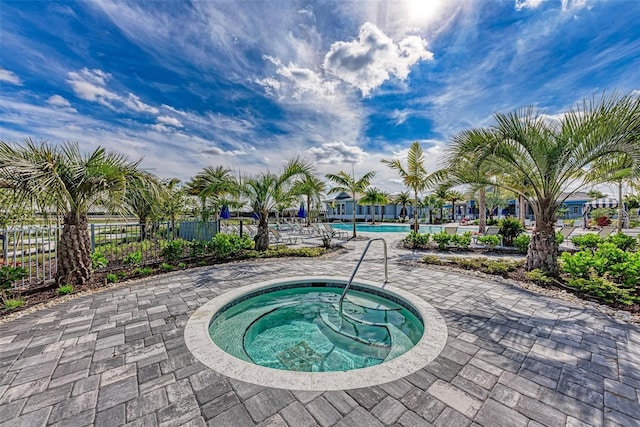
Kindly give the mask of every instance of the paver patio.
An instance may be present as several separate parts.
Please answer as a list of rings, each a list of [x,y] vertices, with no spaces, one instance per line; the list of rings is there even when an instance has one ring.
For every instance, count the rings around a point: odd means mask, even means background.
[[[401,261],[410,256],[408,251],[390,250],[390,282],[418,296],[435,306],[447,322],[449,339],[443,352],[422,370],[392,383],[363,389],[323,392],[271,389],[231,379],[200,364],[184,345],[183,330],[190,315],[202,304],[231,288],[266,280],[305,275],[349,275],[366,242],[348,243],[351,249],[328,259],[261,260],[206,267],[159,276],[70,301],[0,325],[0,426],[109,426],[132,425],[251,426],[428,426],[640,426],[640,329],[584,306],[546,297],[490,279],[408,265]],[[381,250],[372,248],[357,276],[375,281],[382,278]]]

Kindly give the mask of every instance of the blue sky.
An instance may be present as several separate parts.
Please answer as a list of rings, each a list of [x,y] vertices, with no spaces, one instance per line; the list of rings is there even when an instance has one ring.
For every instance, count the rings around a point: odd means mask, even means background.
[[[381,158],[403,157],[412,141],[419,140],[426,151],[428,170],[435,170],[449,138],[461,129],[492,124],[492,114],[534,104],[550,115],[559,114],[582,99],[613,91],[627,92],[640,88],[640,0],[550,0],[470,1],[440,0],[370,1],[233,1],[59,2],[2,0],[0,7],[0,139],[17,142],[27,137],[55,142],[76,141],[87,151],[101,145],[142,161],[142,165],[161,177],[188,179],[205,166],[222,165],[244,173],[279,169],[284,160],[298,155],[315,163],[318,173],[356,170],[356,174],[377,170],[374,184],[391,192],[403,190],[395,173],[379,162]]]

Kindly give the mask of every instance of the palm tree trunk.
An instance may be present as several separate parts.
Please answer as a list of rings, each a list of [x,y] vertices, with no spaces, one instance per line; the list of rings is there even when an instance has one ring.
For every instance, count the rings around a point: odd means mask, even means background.
[[[267,251],[269,244],[269,232],[267,219],[268,217],[268,212],[262,212],[260,218],[256,235],[254,238],[255,246],[256,251]]]
[[[356,195],[354,191],[353,196],[353,207],[352,211],[353,227],[353,234],[352,238],[356,239]]]
[[[482,187],[479,190],[479,233],[485,234],[486,230],[486,188]]]
[[[558,265],[557,261],[558,251],[558,246],[556,242],[554,225],[555,221],[555,213],[553,209],[542,209],[539,216],[536,211],[535,220],[536,220],[529,245],[525,267],[528,272],[534,269],[539,269],[553,276],[558,276]]]
[[[623,221],[624,207],[622,199],[622,181],[621,179],[618,183],[618,194],[619,192],[618,202],[619,206],[618,207],[618,221],[617,232],[620,233],[622,232]]]
[[[417,234],[419,231],[419,225],[417,213],[418,205],[418,194],[417,190],[414,190],[414,207],[413,211],[414,217],[414,230]]]
[[[519,219],[523,226],[525,224],[526,212],[526,203],[524,198],[521,194],[518,197],[519,208],[518,206],[519,212]]]
[[[91,277],[91,243],[88,231],[88,222],[86,214],[78,215],[73,211],[64,217],[62,234],[57,248],[58,256],[56,278],[56,282],[60,285],[72,284],[73,285],[81,285],[86,283]]]

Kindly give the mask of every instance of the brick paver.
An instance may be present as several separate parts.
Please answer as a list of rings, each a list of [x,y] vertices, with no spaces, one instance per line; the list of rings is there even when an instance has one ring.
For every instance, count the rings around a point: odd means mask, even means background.
[[[640,426],[640,327],[605,315],[588,307],[550,298],[493,280],[418,266],[410,262],[420,255],[398,249],[390,242],[390,280],[393,285],[406,289],[434,306],[446,320],[449,337],[444,351],[423,369],[395,382],[362,389],[322,392],[271,389],[231,379],[200,364],[185,347],[183,331],[190,314],[206,302],[232,288],[259,281],[306,275],[349,275],[366,242],[360,241],[346,244],[350,248],[327,259],[260,260],[212,266],[154,277],[61,304],[0,325],[0,426],[75,425],[149,425],[234,426],[262,425],[281,426],[453,426],[596,426],[613,425]],[[376,281],[382,278],[381,250],[371,249],[357,276]]]

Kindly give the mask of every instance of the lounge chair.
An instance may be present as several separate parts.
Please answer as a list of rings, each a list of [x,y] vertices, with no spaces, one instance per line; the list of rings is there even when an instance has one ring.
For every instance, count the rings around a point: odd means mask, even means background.
[[[566,240],[568,240],[569,236],[579,227],[564,227],[559,230],[565,241]]]
[[[489,226],[485,229],[485,233],[472,236],[472,240],[474,244],[477,244],[477,237],[482,236],[496,236],[500,237],[500,245],[504,244],[503,243],[502,241],[502,237],[499,233],[500,229],[500,227],[496,226]]]
[[[328,235],[333,235],[331,234],[337,235],[340,239],[341,237],[345,237],[349,234],[346,231],[334,229],[329,224],[325,223],[321,223],[322,228],[325,230]]]
[[[444,231],[446,234],[453,235],[457,234],[457,228],[459,227],[449,226],[444,228]]]
[[[248,233],[251,238],[255,237],[256,233],[257,235],[257,229],[252,225],[246,224],[245,223],[244,228]]]
[[[616,230],[616,227],[612,227],[608,226],[607,227],[603,227],[598,233],[599,237],[603,239],[607,237],[611,234]]]
[[[298,241],[296,237],[288,236],[283,236],[277,229],[273,228],[269,228],[270,233],[276,238],[275,243],[294,244]]]

